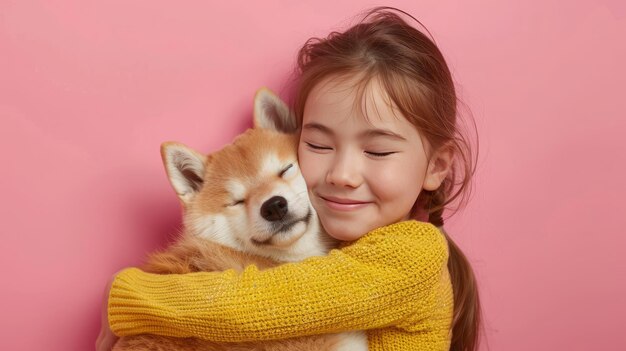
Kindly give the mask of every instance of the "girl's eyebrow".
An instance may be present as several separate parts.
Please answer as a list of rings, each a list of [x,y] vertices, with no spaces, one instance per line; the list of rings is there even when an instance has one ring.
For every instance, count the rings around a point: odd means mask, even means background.
[[[407,141],[407,139],[401,135],[386,129],[369,129],[360,134],[360,137],[371,138],[380,136],[381,137],[389,137],[389,138],[398,140],[403,141]]]
[[[334,132],[329,128],[328,127],[318,123],[312,122],[311,122],[304,125],[303,126],[303,130],[316,130],[329,135],[334,136]]]
[[[360,138],[370,138],[379,136],[386,137],[403,141],[407,141],[407,139],[399,134],[386,129],[373,128],[375,129],[369,129],[362,132],[359,135]],[[302,129],[312,130],[316,130],[333,137],[335,133],[328,127],[319,123],[312,122],[304,125]]]

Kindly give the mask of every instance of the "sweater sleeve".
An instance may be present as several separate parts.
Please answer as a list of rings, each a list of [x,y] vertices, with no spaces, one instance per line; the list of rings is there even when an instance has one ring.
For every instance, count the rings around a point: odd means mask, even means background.
[[[274,339],[355,330],[364,330],[402,324],[406,316],[413,320],[429,317],[433,308],[432,292],[446,264],[448,256],[446,239],[433,224],[411,220],[376,229],[350,245],[321,257],[312,257],[300,262],[284,264],[261,272],[254,266],[247,267],[244,271],[202,272],[174,275],[149,274],[135,268],[126,269],[116,276],[110,290],[108,312],[111,329],[119,336],[147,333],[180,337],[193,337],[221,342],[237,342]]]

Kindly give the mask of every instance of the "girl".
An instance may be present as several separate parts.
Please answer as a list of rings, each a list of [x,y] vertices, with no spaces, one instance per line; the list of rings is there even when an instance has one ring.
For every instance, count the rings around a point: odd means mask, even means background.
[[[466,195],[473,169],[468,144],[458,130],[456,119],[456,95],[450,72],[442,55],[434,43],[387,8],[372,9],[360,23],[341,33],[333,32],[325,39],[310,39],[299,52],[297,90],[294,107],[300,133],[298,154],[301,171],[306,181],[311,201],[329,235],[346,242],[341,249],[332,251],[329,255],[260,271],[250,267],[242,273],[198,273],[182,275],[151,275],[132,268],[120,272],[112,282],[99,348],[106,349],[110,326],[117,336],[147,333],[184,337],[190,336],[218,341],[238,341],[272,339],[355,330],[367,330],[370,350],[475,350],[477,346],[480,311],[476,283],[466,258],[442,228],[444,207],[459,196]]]

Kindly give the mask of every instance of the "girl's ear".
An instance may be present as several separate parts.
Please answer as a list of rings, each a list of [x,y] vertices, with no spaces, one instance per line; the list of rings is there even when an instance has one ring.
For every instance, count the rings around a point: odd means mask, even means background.
[[[430,191],[433,191],[439,188],[439,187],[445,179],[452,166],[454,155],[454,149],[450,146],[446,146],[444,145],[435,152],[431,158],[423,185],[423,189]]]
[[[267,88],[263,87],[257,91],[254,101],[254,128],[264,128],[285,133],[295,133],[297,129],[295,116],[286,104],[277,95]]]
[[[205,164],[208,157],[201,154],[182,144],[174,142],[166,142],[161,145],[161,154],[164,166],[170,182],[184,206],[189,203],[201,189],[204,183]]]

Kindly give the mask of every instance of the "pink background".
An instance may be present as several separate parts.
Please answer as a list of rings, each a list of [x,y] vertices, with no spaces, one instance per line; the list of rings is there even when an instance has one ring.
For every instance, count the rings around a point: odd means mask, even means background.
[[[165,140],[178,140],[205,152],[217,149],[250,125],[252,98],[257,88],[265,85],[286,96],[285,83],[299,48],[307,38],[343,28],[361,10],[380,3],[368,1],[230,1],[225,4],[202,1],[168,2],[164,1],[44,2],[3,0],[0,4],[0,192],[3,196],[0,214],[2,224],[0,310],[0,350],[92,350],[99,326],[100,306],[105,281],[120,268],[139,264],[146,253],[166,244],[180,224],[179,205],[162,168],[158,146]],[[469,257],[477,273],[484,310],[486,340],[481,350],[619,350],[625,346],[626,289],[624,247],[626,178],[624,148],[626,96],[626,7],[623,1],[431,1],[388,1],[414,15],[430,29],[451,65],[462,98],[472,112],[480,132],[480,161],[473,200],[465,211],[452,218],[446,226]]]

